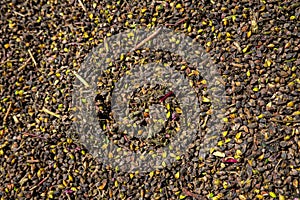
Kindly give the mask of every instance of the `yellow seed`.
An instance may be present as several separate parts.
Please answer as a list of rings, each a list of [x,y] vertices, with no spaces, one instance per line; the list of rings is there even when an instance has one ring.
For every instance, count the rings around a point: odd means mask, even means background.
[[[248,50],[249,46],[248,45],[241,51],[244,53],[246,53]]]
[[[73,182],[73,179],[71,175],[68,175],[68,179],[72,182]]]
[[[291,45],[291,43],[289,42],[287,43],[286,43],[284,48],[289,48]]]
[[[40,168],[37,173],[37,176],[40,177],[41,177],[42,173],[44,170],[44,168]]]
[[[298,115],[300,115],[300,111],[296,111],[292,113],[293,116]]]
[[[211,41],[210,41],[206,43],[206,46],[210,47],[211,45]]]
[[[269,192],[269,194],[272,198],[276,198],[277,197],[275,193],[273,192]]]
[[[271,108],[272,106],[272,102],[269,102],[266,106],[267,108]]]
[[[250,38],[252,33],[253,32],[249,31],[247,33],[247,37]]]
[[[171,116],[171,112],[167,112],[167,115],[166,116],[168,120]]]
[[[202,99],[202,101],[206,103],[210,102],[210,99],[207,98],[203,96]]]
[[[236,156],[238,156],[242,155],[242,154],[241,150],[237,149],[239,150],[236,150]]]
[[[236,139],[240,139],[242,132],[238,132],[235,137]]]
[[[284,137],[285,142],[286,141],[290,139],[290,136],[288,135]]]
[[[215,26],[212,26],[211,31],[212,32],[216,31],[215,30]]]
[[[152,178],[154,174],[154,171],[151,171],[149,174],[150,178]]]
[[[236,18],[236,16],[234,14],[232,17],[232,21],[235,22]]]
[[[176,7],[178,9],[182,8],[182,5],[181,4],[177,4]]]
[[[53,196],[54,192],[53,191],[49,191],[48,194],[48,196],[47,197],[51,199],[53,199]]]
[[[176,113],[181,114],[182,112],[183,111],[179,108],[175,108]]]
[[[217,185],[217,187],[220,183],[220,181],[221,180],[217,179],[213,181],[214,185]]]
[[[167,110],[171,110],[169,109],[171,108],[169,103],[167,104],[166,105]]]
[[[242,200],[246,200],[247,198],[243,195],[239,195],[239,199]]]
[[[225,180],[223,183],[223,187],[225,190],[228,186],[228,184]]]
[[[113,155],[110,151],[108,155],[109,158],[113,158]]]
[[[181,65],[181,70],[187,69],[185,68],[188,66],[184,65],[182,67]]]
[[[271,48],[272,48],[276,45],[273,44],[270,44],[266,47]]]
[[[70,144],[72,143],[72,139],[71,138],[67,138],[67,143]]]
[[[223,137],[226,137],[228,133],[228,131],[225,131],[222,133]]]
[[[13,29],[12,28],[17,24],[11,23],[9,23],[9,28]]]
[[[175,174],[175,178],[178,179],[179,179],[180,175],[180,172],[178,172]]]
[[[279,194],[279,200],[285,200],[285,197],[283,195]]]
[[[75,158],[73,154],[69,154],[70,159],[73,160]]]
[[[167,157],[167,152],[165,150],[162,154],[162,157],[165,158]]]
[[[218,141],[217,145],[220,146],[224,145],[223,144],[223,141]]]
[[[89,36],[87,32],[84,32],[83,36],[84,38],[88,38]]]
[[[264,154],[263,154],[259,156],[258,159],[258,160],[262,160],[264,158]]]
[[[260,114],[257,118],[260,119],[264,117],[264,114]]]
[[[264,65],[266,67],[270,67],[272,63],[272,61],[268,59],[266,59]]]
[[[62,181],[64,186],[67,187],[68,184],[67,183],[64,179],[63,181]]]
[[[117,179],[114,183],[115,187],[118,187],[118,182]]]
[[[289,107],[293,107],[294,106],[294,102],[290,101],[292,102],[287,103],[288,108]]]

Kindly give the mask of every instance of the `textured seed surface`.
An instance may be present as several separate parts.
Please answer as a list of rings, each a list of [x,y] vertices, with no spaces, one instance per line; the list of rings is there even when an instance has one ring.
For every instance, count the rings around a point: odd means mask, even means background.
[[[133,0],[121,1],[96,1],[74,0],[68,1],[46,0],[36,1],[2,0],[0,4],[0,180],[0,199],[186,199],[295,199],[300,197],[299,175],[300,171],[300,100],[300,56],[299,52],[300,44],[300,5],[297,0],[281,1],[168,1],[137,1]],[[157,27],[163,26],[194,38],[210,55],[222,77],[222,82],[226,88],[226,113],[222,120],[226,123],[219,134],[217,145],[208,149],[209,154],[203,158],[199,158],[200,144],[209,144],[209,139],[198,138],[185,155],[179,156],[175,155],[177,162],[169,166],[164,163],[160,163],[164,168],[146,173],[126,173],[117,168],[102,165],[100,160],[94,158],[70,128],[73,120],[72,113],[75,109],[71,104],[74,79],[80,79],[85,86],[90,85],[76,74],[84,59],[92,49],[102,43],[104,39],[128,29]],[[177,55],[166,52],[151,52],[145,48],[118,60],[112,67],[119,67],[123,64],[132,65],[135,61],[150,60],[165,61],[184,73],[191,80],[190,84],[201,92],[202,110],[204,114],[200,116],[203,130],[209,122],[210,103],[214,98],[205,94],[205,76],[197,80],[201,75]],[[113,123],[109,117],[109,89],[118,78],[118,74],[111,70],[99,80],[100,97],[97,103],[100,117],[107,121],[101,125],[109,129]],[[137,120],[143,121],[148,118],[147,105],[141,100],[150,100],[151,90],[145,88],[136,94],[138,98],[132,100],[132,113],[144,108],[143,113],[137,113]],[[127,143],[125,138],[111,133],[111,140],[130,149],[141,148],[145,145],[138,140]],[[170,103],[168,118],[183,114],[175,99],[167,97],[165,107]],[[160,145],[161,140],[167,140],[166,136],[159,135],[147,145]],[[170,124],[174,129],[169,135],[176,134],[177,123]],[[167,93],[157,94],[157,101]]]

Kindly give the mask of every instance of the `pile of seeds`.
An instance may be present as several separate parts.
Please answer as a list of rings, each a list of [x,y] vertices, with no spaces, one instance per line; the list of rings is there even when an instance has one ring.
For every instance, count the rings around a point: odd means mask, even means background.
[[[300,44],[300,4],[297,0],[283,1],[170,1],[96,1],[74,0],[67,1],[47,0],[37,1],[5,0],[0,3],[0,165],[0,199],[181,199],[300,199],[300,142],[299,138],[300,112],[300,56],[299,52]],[[145,173],[138,171],[128,173],[103,164],[100,159],[96,159],[80,141],[76,132],[72,131],[73,114],[76,110],[72,104],[73,84],[77,78],[76,74],[87,55],[105,39],[129,29],[160,27],[166,27],[176,32],[185,34],[201,44],[218,67],[227,96],[223,128],[219,130],[216,145],[207,149],[207,156],[199,158],[200,146],[204,141],[202,137],[197,138],[186,154],[176,158],[176,162],[162,168]],[[96,98],[99,110],[99,122],[102,118],[109,120],[110,104],[104,100],[109,95],[104,93]],[[103,87],[99,86],[99,93],[121,77],[109,75],[103,78]],[[200,92],[205,90],[205,75],[202,79],[191,76]],[[173,67],[182,65],[180,58],[166,54],[165,59],[172,62]],[[200,116],[201,121],[210,120],[206,117],[210,104],[203,103],[201,108],[204,114]],[[149,59],[152,55],[136,51],[137,56],[127,59]],[[110,137],[121,145],[126,143],[112,133]],[[170,98],[174,105],[170,110],[176,109],[176,98]],[[142,96],[143,90],[135,92],[135,97]],[[184,69],[187,75],[194,69]],[[137,119],[147,118],[147,113]],[[142,101],[139,108],[143,107]]]

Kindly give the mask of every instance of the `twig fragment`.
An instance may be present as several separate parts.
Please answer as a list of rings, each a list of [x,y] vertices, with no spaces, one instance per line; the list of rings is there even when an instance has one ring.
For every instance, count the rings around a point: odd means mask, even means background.
[[[3,119],[3,123],[6,124],[6,120],[8,116],[11,109],[12,104],[10,101],[8,109]]]
[[[34,58],[30,50],[28,50],[28,52],[31,58],[34,63],[35,66],[37,66],[37,63]]]
[[[230,63],[235,67],[243,68],[241,67],[245,66],[243,64],[235,63]]]
[[[36,188],[48,179],[50,175],[49,175],[42,180],[36,185],[31,188],[30,187],[30,191],[35,189]]]
[[[170,24],[168,23],[164,25],[168,26],[176,26],[182,23],[188,19],[188,17],[186,17],[184,18],[179,20],[174,24]]]
[[[86,8],[81,0],[78,0],[79,4],[85,12],[87,12]]]
[[[33,58],[28,58],[24,64],[16,70],[19,71],[20,71],[24,69],[30,60],[31,59]]]
[[[83,78],[78,74],[74,71],[71,72],[76,76],[77,79],[78,77],[79,81],[83,83],[86,87],[90,87],[90,86],[86,80],[83,79],[85,78]]]
[[[24,15],[18,12],[14,11],[13,10],[14,13],[22,17],[25,17],[27,15]]]
[[[97,173],[98,169],[98,166],[96,166],[96,167],[92,174],[91,173],[91,177],[95,177],[93,176]]]
[[[159,28],[155,31],[149,36],[143,40],[138,44],[129,51],[131,52],[137,50],[139,48],[144,45],[144,44],[152,39],[161,31],[162,27]]]
[[[278,167],[282,160],[281,158],[276,165],[274,169],[276,170],[274,171],[278,171]]]
[[[60,115],[53,112],[45,108],[43,108],[42,111],[48,114],[56,117],[58,118],[62,117]]]
[[[276,138],[265,143],[266,145],[267,143],[267,145],[277,141],[285,137],[283,136]]]
[[[28,160],[25,162],[30,163],[39,163],[41,161],[39,160]]]
[[[25,132],[27,133],[23,133],[24,136],[28,136],[35,137],[42,139],[46,139],[46,138],[41,136],[29,133]]]
[[[200,199],[199,195],[192,192],[191,192],[185,188],[182,188],[183,193],[187,196],[188,196],[192,197],[196,199]]]

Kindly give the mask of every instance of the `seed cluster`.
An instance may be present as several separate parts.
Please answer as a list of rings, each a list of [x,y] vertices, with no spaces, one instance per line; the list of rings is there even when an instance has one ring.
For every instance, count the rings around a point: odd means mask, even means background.
[[[67,1],[49,0],[31,1],[11,0],[2,0],[0,4],[0,191],[0,199],[189,199],[296,199],[300,197],[300,142],[299,137],[300,111],[300,56],[299,52],[300,44],[300,4],[297,0],[283,1],[213,0],[209,1],[183,0],[173,1],[169,0],[161,1],[105,1],[73,0]],[[144,173],[138,171],[127,173],[117,168],[102,165],[101,161],[94,158],[86,147],[79,142],[77,134],[72,131],[73,113],[77,109],[72,106],[73,83],[79,76],[77,72],[86,56],[105,39],[129,29],[151,28],[162,26],[187,35],[203,46],[217,66],[227,93],[224,121],[225,125],[219,132],[217,145],[209,148],[207,157],[199,157],[200,146],[205,140],[200,137],[191,145],[189,151],[184,155],[175,157],[177,161],[163,168]],[[182,62],[178,56],[169,54],[162,55],[156,52],[151,61],[163,58],[177,69],[183,71],[198,91],[202,100],[201,115],[201,129],[206,130],[205,122],[209,123],[210,98],[206,91],[206,77]],[[115,75],[112,70],[99,81],[99,99],[98,103],[99,119],[107,119],[110,124],[110,104],[106,99],[113,84],[122,74],[121,69]],[[142,50],[137,49],[132,56],[127,58],[128,65],[136,59],[151,59],[151,55]],[[164,102],[174,101],[169,110],[180,113],[173,97]],[[122,144],[127,142],[112,134],[111,139]],[[145,92],[141,89],[134,96],[147,95],[151,90]],[[123,62],[116,61],[115,66],[122,66]],[[147,118],[146,111],[140,118]],[[138,106],[143,107],[142,101]]]

